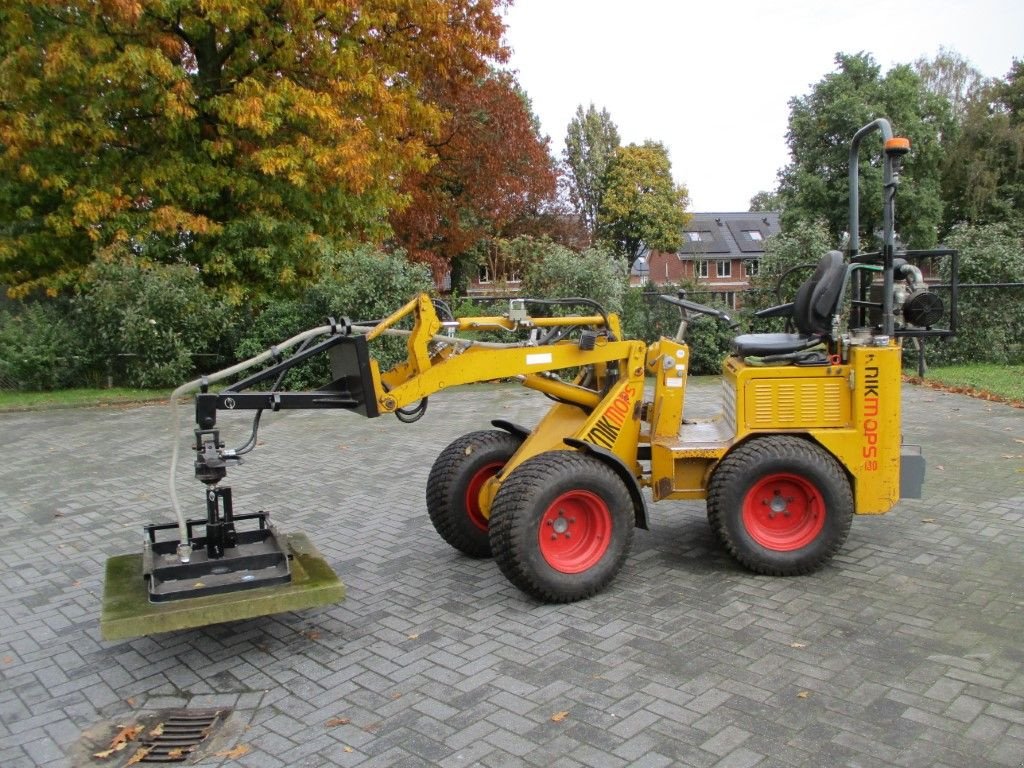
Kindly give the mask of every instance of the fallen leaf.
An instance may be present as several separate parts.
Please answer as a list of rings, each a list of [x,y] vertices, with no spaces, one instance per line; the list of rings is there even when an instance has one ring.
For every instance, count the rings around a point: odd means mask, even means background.
[[[8,655],[4,656],[2,660],[3,664],[7,665],[13,663],[14,660],[12,656]]]
[[[169,758],[174,759],[182,758],[185,755],[186,751],[185,749],[180,747],[170,749],[167,753]],[[189,752],[192,750],[189,748]]]
[[[942,465],[936,465],[936,469],[940,470],[944,470],[944,466]]]
[[[335,727],[343,725],[346,725],[350,723],[350,719],[346,717],[336,717],[330,719],[325,723],[326,727]]]
[[[347,753],[351,753],[355,751],[354,750],[351,746],[344,746],[343,751]]]
[[[115,734],[110,743],[108,749],[94,755],[101,759],[105,759],[115,752],[125,749],[128,743],[136,739],[143,729],[140,725],[133,724],[128,726],[122,726],[120,730]]]
[[[248,745],[240,744],[230,750],[226,750],[215,753],[215,757],[223,757],[229,759],[237,759],[249,753],[251,749]]]
[[[923,523],[932,523],[932,524],[936,522],[936,518],[922,518],[921,521]]]
[[[567,718],[570,712],[566,711],[560,711],[553,714],[550,719],[553,722],[561,722]]]
[[[125,768],[132,765],[138,764],[144,760],[151,750],[151,747],[140,747],[125,764]]]
[[[792,648],[799,649],[807,647],[805,643],[795,642],[788,644]]]
[[[401,698],[403,693],[397,692],[391,695],[392,700],[397,700]]]
[[[156,738],[160,736],[164,733],[164,723],[159,723],[149,731],[149,738]]]
[[[134,698],[130,697],[125,699],[125,703],[127,704],[131,707],[135,707],[136,705],[136,701]]]
[[[1018,457],[1012,454],[1006,454],[1002,455],[1002,458],[1007,459],[1013,459],[1018,458]]]
[[[1014,438],[1014,441],[1020,443],[1024,444],[1024,439],[1016,438]]]
[[[363,730],[369,733],[375,733],[381,728],[382,724],[381,722],[376,722],[363,726]]]
[[[413,640],[418,639],[419,635],[418,633],[413,633],[415,634],[409,634],[406,639]]]
[[[321,633],[317,630],[313,629],[308,629],[302,633],[307,639],[312,640],[317,640],[321,637]]]
[[[804,699],[809,698],[811,692],[807,691],[799,691],[796,697]]]

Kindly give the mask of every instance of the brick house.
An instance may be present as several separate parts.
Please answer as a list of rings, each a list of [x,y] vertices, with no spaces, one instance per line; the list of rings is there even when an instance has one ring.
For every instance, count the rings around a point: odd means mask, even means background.
[[[694,213],[685,228],[683,244],[676,253],[654,251],[641,258],[631,271],[631,283],[635,285],[677,283],[685,280],[698,283],[702,289],[726,295],[720,297],[729,306],[736,308],[736,294],[748,288],[750,276],[756,275],[766,239],[780,231],[780,212]]]

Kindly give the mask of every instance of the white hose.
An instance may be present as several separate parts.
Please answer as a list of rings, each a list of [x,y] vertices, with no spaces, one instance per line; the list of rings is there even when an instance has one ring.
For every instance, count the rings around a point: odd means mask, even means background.
[[[169,496],[179,530],[178,554],[181,562],[188,562],[191,556],[192,548],[189,540],[186,520],[181,510],[176,491],[176,477],[181,437],[180,426],[179,399],[207,384],[218,382],[242,372],[273,358],[276,354],[310,338],[331,332],[333,326],[320,326],[294,336],[273,349],[268,349],[256,356],[210,375],[181,385],[172,392],[170,398],[172,440],[173,444],[168,483]],[[443,343],[492,348],[506,348],[518,346],[518,343],[485,342],[453,338],[442,335],[434,335],[432,340]],[[412,331],[399,329],[385,329],[385,335],[410,336]],[[365,334],[373,330],[373,326],[352,326],[352,332]]]
[[[181,436],[180,429],[179,399],[189,393],[200,389],[203,385],[216,382],[237,374],[272,358],[275,354],[274,349],[269,349],[254,357],[213,374],[181,385],[172,392],[170,403],[172,415],[172,437],[173,445],[168,486],[172,508],[176,517],[179,530],[178,555],[182,562],[189,562],[192,550],[189,540],[185,518],[181,511],[176,492],[175,480]],[[287,349],[312,337],[331,331],[331,326],[322,326],[304,332],[293,337],[277,347],[278,351]]]

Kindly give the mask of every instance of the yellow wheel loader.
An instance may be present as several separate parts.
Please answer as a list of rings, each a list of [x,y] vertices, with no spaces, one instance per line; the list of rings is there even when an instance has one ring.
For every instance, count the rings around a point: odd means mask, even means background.
[[[740,334],[723,366],[722,414],[707,420],[688,420],[683,412],[691,355],[683,338],[688,320],[698,313],[729,320],[720,310],[665,295],[683,314],[678,337],[648,344],[623,338],[619,318],[588,299],[511,300],[506,315],[456,318],[425,294],[373,325],[355,326],[343,319],[303,333],[256,358],[179,388],[172,399],[195,389],[195,475],[206,487],[206,517],[185,519],[174,491],[176,444],[169,490],[177,521],[146,527],[143,553],[113,558],[108,564],[102,630],[111,640],[336,602],[344,595],[340,582],[305,536],[282,534],[264,512],[236,515],[224,480],[228,467],[254,446],[261,413],[293,409],[344,409],[372,418],[391,413],[408,422],[424,415],[429,395],[461,384],[511,378],[555,402],[532,429],[497,420],[492,430],[469,433],[442,450],[429,474],[425,506],[436,530],[451,546],[472,557],[492,557],[513,585],[540,601],[566,602],[591,597],[611,583],[629,553],[634,528],[647,528],[647,500],[706,499],[708,520],[716,536],[735,559],[754,572],[783,576],[810,573],[828,561],[845,542],[854,514],[885,514],[902,496],[919,496],[925,467],[920,452],[900,444],[901,345],[903,337],[950,336],[955,330],[955,253],[948,251],[894,253],[894,201],[900,158],[910,147],[882,118],[860,129],[851,145],[851,243],[847,254],[826,253],[790,302],[758,314],[788,319],[790,332]],[[875,253],[858,253],[857,156],[861,138],[876,130],[883,134],[883,246]],[[315,392],[280,391],[283,372],[319,353],[329,355],[333,380]],[[252,438],[241,449],[227,450],[217,427],[217,413],[226,410],[255,410]],[[950,307],[928,290],[916,261],[949,256],[954,262]],[[406,360],[384,371],[371,353],[371,343],[386,334],[406,338]],[[533,314],[556,304],[574,304],[584,312],[566,316]],[[515,338],[505,343],[472,339],[476,331],[506,332]],[[213,392],[213,385],[268,363],[267,367]]]

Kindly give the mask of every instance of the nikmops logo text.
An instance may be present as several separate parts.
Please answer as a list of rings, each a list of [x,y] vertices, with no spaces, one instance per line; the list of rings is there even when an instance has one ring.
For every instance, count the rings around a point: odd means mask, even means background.
[[[879,368],[875,366],[866,366],[865,371],[865,384],[863,398],[863,426],[864,444],[862,448],[863,467],[865,471],[874,471],[878,469],[878,457],[879,425],[878,416],[880,407],[879,384]]]
[[[632,409],[633,398],[636,390],[634,386],[628,384],[623,390],[604,411],[600,416],[597,422],[586,435],[585,439],[589,442],[610,449],[612,448],[624,423],[629,416]]]

